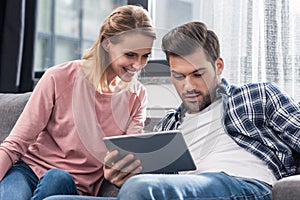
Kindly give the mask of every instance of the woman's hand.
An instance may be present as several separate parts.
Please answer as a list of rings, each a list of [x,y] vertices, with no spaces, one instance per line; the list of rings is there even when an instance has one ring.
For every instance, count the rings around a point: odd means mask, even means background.
[[[104,178],[109,181],[113,184],[120,188],[124,183],[124,182],[132,176],[141,172],[142,168],[140,160],[135,159],[133,154],[128,154],[119,160],[117,160],[118,154],[119,154],[117,150],[115,150],[111,152],[108,152],[104,159],[104,168],[103,166],[104,174]]]

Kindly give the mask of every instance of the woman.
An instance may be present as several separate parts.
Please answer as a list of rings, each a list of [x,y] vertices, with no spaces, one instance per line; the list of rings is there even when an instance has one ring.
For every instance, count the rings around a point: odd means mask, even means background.
[[[0,199],[40,199],[57,194],[75,194],[96,196],[103,180],[103,159],[107,151],[101,139],[106,136],[136,133],[142,131],[146,114],[146,90],[137,80],[138,73],[147,62],[155,37],[155,33],[148,13],[141,7],[128,5],[117,8],[108,16],[101,27],[99,37],[90,50],[79,60],[72,61],[49,68],[37,84],[24,110],[10,134],[0,146]]]

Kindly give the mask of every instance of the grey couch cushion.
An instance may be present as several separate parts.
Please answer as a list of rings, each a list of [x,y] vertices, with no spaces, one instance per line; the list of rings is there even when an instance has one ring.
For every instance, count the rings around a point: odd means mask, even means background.
[[[274,184],[272,194],[272,199],[275,200],[299,200],[300,198],[300,175],[296,175],[288,177],[287,177],[280,180]]]
[[[24,107],[28,100],[31,94],[31,92],[26,92],[28,93],[16,94],[4,93],[0,94],[0,119],[1,117],[0,124],[0,141],[7,137],[14,125],[22,111],[23,111]]]

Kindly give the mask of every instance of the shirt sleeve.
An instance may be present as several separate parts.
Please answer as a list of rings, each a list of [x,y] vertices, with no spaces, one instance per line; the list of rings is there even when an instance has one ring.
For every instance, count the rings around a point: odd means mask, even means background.
[[[177,130],[181,124],[180,109],[180,107],[176,109],[173,109],[169,110],[165,116],[155,125],[153,131],[164,131],[173,130]]]
[[[267,85],[267,89],[269,100],[266,106],[266,113],[268,117],[268,122],[269,126],[273,127],[277,134],[284,142],[284,143],[288,145],[299,153],[300,153],[300,105],[292,98],[286,93],[282,91],[276,86],[272,84]]]
[[[32,144],[36,139],[38,135],[46,126],[52,111],[54,105],[55,95],[55,88],[54,79],[49,69],[45,73],[36,86],[24,109],[11,132],[7,138],[3,142],[0,147],[0,181],[4,176],[9,168],[25,154],[30,144]]]

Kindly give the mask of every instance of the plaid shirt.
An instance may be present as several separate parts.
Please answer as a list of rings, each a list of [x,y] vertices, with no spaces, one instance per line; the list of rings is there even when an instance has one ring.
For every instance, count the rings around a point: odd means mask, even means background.
[[[221,84],[217,89],[217,96],[222,97],[223,107],[222,122],[224,129],[236,142],[240,146],[244,148],[260,158],[272,169],[277,179],[295,174],[297,167],[293,155],[300,153],[300,108],[297,102],[296,102],[272,83],[264,83],[248,84],[241,87],[231,86],[223,79]],[[179,108],[171,110],[166,115],[156,126],[154,130],[158,131],[171,130],[177,129],[182,122],[185,111],[183,104]]]

